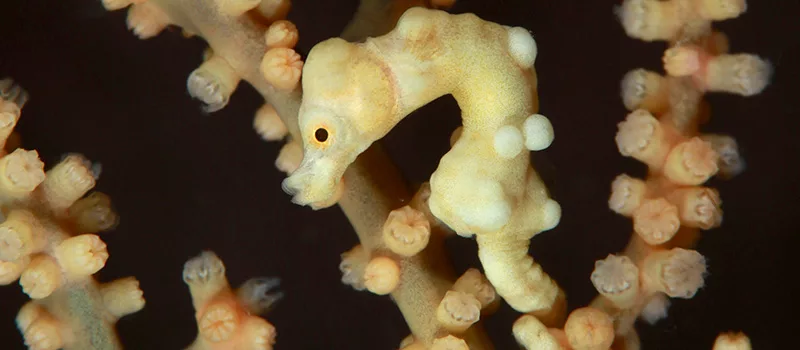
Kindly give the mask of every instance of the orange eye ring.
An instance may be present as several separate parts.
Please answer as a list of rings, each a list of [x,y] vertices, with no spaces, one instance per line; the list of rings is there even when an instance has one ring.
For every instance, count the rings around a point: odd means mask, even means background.
[[[329,137],[329,133],[328,130],[323,127],[322,127],[315,129],[314,135],[314,139],[319,143],[323,144],[327,142]]]

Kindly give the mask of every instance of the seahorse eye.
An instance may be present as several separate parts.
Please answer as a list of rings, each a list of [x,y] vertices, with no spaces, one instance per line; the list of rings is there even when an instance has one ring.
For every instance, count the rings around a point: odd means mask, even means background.
[[[317,128],[314,134],[316,141],[320,142],[321,143],[325,143],[328,139],[329,135],[327,130],[324,128]]]

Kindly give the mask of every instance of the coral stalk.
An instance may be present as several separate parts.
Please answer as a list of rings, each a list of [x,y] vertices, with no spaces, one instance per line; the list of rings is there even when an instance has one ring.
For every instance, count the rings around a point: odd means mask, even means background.
[[[668,298],[692,298],[704,284],[706,269],[705,258],[697,251],[689,250],[699,238],[699,231],[715,228],[722,223],[721,202],[717,190],[700,186],[719,171],[725,176],[740,172],[743,164],[731,138],[699,134],[699,126],[709,119],[709,108],[702,98],[706,92],[720,91],[748,96],[761,92],[767,84],[771,70],[769,64],[756,56],[747,54],[729,55],[727,37],[711,29],[711,21],[734,18],[745,12],[746,4],[741,0],[705,1],[673,0],[665,1],[643,0],[625,0],[618,13],[629,36],[647,41],[662,40],[671,42],[663,57],[665,76],[641,69],[632,70],[623,78],[622,95],[625,106],[632,112],[620,126],[616,140],[621,154],[635,158],[649,166],[648,180],[638,180],[622,175],[613,182],[609,207],[616,212],[633,218],[635,233],[622,254],[597,263],[591,279],[601,295],[591,303],[612,317],[616,334],[631,339],[635,337],[634,322],[639,316],[652,323],[666,316],[669,303]],[[631,287],[636,282],[639,288]]]

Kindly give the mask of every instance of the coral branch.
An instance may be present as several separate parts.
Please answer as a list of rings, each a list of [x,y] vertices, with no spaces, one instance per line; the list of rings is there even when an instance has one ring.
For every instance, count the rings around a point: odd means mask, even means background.
[[[221,260],[212,252],[206,251],[186,262],[183,272],[183,280],[189,287],[196,314],[198,333],[197,339],[187,349],[198,350],[245,349],[262,350],[272,350],[275,342],[276,334],[275,328],[265,320],[257,316],[258,312],[267,310],[281,297],[282,293],[270,293],[278,284],[278,279],[260,278],[247,281],[236,294],[230,287],[225,274],[225,267]]]
[[[621,154],[641,161],[649,167],[648,179],[642,181],[622,174],[614,180],[608,206],[618,214],[632,217],[635,233],[623,253],[598,262],[591,278],[600,295],[591,304],[611,316],[616,334],[622,338],[617,345],[638,350],[639,344],[633,325],[636,318],[641,317],[652,323],[666,316],[670,302],[668,298],[692,298],[703,285],[707,267],[705,259],[699,252],[690,249],[698,238],[698,231],[718,227],[722,222],[721,200],[718,191],[701,185],[718,172],[726,178],[741,172],[744,166],[735,141],[727,136],[698,134],[699,125],[709,120],[709,106],[701,99],[706,92],[720,91],[749,96],[762,92],[771,76],[771,64],[757,56],[748,54],[728,54],[729,44],[726,35],[712,30],[710,22],[738,17],[746,10],[745,0],[625,0],[617,12],[629,36],[647,41],[664,40],[671,44],[663,56],[665,76],[642,69],[631,70],[622,80],[622,98],[626,108],[633,111],[619,127],[616,141]]]
[[[84,195],[94,187],[97,175],[87,158],[76,154],[67,155],[61,162],[45,173],[37,152],[18,149],[0,159],[0,202],[6,219],[0,226],[0,284],[9,284],[18,278],[23,291],[34,300],[26,304],[18,313],[17,325],[30,349],[121,349],[112,325],[121,317],[140,310],[145,303],[136,279],[130,278],[100,286],[91,276],[102,268],[108,258],[105,243],[94,233],[111,228],[116,221],[116,215],[111,208],[109,197],[99,194]],[[6,111],[14,111],[14,118],[19,117],[21,107],[28,95],[8,79],[0,81],[1,90],[0,106]]]

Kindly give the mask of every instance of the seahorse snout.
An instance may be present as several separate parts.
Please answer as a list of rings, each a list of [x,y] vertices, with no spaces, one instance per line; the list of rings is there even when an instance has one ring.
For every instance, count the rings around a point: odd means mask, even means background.
[[[293,196],[292,202],[299,205],[306,205],[310,206],[314,209],[319,209],[333,205],[341,194],[338,190],[339,182],[342,174],[336,174],[335,168],[325,165],[329,163],[321,159],[309,161],[304,160],[298,169],[283,181],[282,187],[285,192]]]

